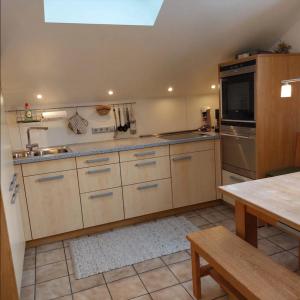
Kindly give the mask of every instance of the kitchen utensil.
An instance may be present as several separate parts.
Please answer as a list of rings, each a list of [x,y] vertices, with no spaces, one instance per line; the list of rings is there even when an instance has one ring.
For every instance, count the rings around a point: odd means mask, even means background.
[[[83,134],[87,133],[88,121],[86,120],[78,114],[77,110],[75,114],[69,119],[68,126],[75,134]]]
[[[125,133],[128,129],[128,128],[126,120],[126,113],[123,105],[122,110],[122,129]]]
[[[130,125],[131,125],[130,121],[129,110],[127,105],[126,108],[126,118],[127,126],[130,130]]]
[[[130,110],[130,134],[134,135],[134,133],[135,135],[137,131],[136,128],[136,121],[134,116],[134,112],[132,104],[131,103]]]
[[[114,137],[118,136],[117,135],[118,128],[117,117],[116,110],[114,106],[113,108],[114,122],[115,124]]]
[[[102,115],[107,115],[110,111],[111,110],[111,106],[109,105],[100,105],[96,106],[96,111],[97,111],[99,115],[104,116]]]
[[[121,116],[121,110],[119,106],[118,108],[118,120],[119,124],[117,129],[119,130],[117,131],[122,131]]]

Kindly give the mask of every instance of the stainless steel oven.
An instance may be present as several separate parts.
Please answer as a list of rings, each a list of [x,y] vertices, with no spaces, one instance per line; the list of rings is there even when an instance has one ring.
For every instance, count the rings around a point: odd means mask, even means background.
[[[256,60],[253,60],[245,62],[222,66],[220,67],[221,105],[221,122],[255,123],[255,94]]]
[[[221,133],[222,155],[222,168],[230,172],[241,175],[245,177],[255,179],[256,177],[256,129],[252,127],[223,125],[221,125]]]

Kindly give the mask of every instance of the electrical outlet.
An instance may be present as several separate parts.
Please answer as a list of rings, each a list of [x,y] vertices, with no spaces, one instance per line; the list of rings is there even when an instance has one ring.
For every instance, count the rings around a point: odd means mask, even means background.
[[[115,131],[115,127],[113,126],[108,126],[106,127],[92,128],[92,134],[97,134],[106,133],[113,132]]]

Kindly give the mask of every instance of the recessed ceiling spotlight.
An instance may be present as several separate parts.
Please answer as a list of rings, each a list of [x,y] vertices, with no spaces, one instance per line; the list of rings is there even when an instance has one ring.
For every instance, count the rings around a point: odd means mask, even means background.
[[[169,87],[168,88],[168,92],[173,92],[173,90],[174,90],[172,86],[171,86]]]
[[[36,97],[38,99],[43,99],[43,95],[41,94],[37,94]]]
[[[216,85],[214,84],[212,84],[211,87],[211,89],[216,89]]]
[[[113,94],[114,96],[114,91],[113,90],[109,90],[108,93],[108,95],[112,96]]]

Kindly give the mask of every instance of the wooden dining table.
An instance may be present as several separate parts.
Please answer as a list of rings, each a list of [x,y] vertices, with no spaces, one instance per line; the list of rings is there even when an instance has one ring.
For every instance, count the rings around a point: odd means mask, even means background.
[[[300,172],[285,175],[256,180],[231,185],[218,187],[224,195],[231,197],[235,202],[235,211],[236,231],[237,235],[247,241],[257,248],[257,220],[259,219],[267,223],[275,226],[295,236],[300,240]],[[300,250],[299,255],[300,258]]]

